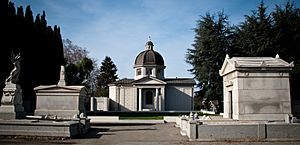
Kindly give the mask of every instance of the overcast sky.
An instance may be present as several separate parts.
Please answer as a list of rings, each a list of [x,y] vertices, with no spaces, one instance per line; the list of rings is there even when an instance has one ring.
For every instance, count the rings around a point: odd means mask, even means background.
[[[16,6],[22,5],[25,11],[26,5],[30,5],[34,15],[45,10],[48,24],[52,26],[57,25],[61,27],[61,32],[63,39],[69,39],[76,45],[87,48],[90,57],[97,59],[100,65],[105,56],[111,57],[118,69],[118,74],[120,78],[133,78],[134,73],[133,68],[135,58],[141,51],[145,50],[145,45],[150,35],[154,46],[154,50],[159,52],[164,58],[166,68],[165,73],[165,77],[194,77],[188,70],[192,67],[185,62],[185,55],[188,48],[192,48],[194,37],[193,29],[196,25],[196,21],[200,19],[200,16],[209,12],[213,14],[223,10],[225,14],[229,16],[229,22],[236,25],[245,20],[243,16],[251,14],[251,10],[255,10],[262,0],[13,0]],[[269,11],[274,9],[275,4],[284,4],[286,0],[264,0]],[[296,0],[295,3],[298,8],[300,3]]]

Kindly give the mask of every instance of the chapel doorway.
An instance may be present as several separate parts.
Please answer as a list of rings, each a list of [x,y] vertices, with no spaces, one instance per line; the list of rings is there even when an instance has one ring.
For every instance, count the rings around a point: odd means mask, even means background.
[[[146,89],[143,95],[143,109],[150,110],[148,111],[154,110],[154,100],[155,90],[153,89]]]

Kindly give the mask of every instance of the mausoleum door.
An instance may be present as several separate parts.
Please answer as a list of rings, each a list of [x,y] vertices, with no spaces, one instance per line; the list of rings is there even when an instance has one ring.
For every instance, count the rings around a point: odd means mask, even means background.
[[[144,111],[154,111],[155,109],[155,89],[150,89],[146,88],[148,89],[143,89],[143,95],[142,99],[143,105],[142,107]]]

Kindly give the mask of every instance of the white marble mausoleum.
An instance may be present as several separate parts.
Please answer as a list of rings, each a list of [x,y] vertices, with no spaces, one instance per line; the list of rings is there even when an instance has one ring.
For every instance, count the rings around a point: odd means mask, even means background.
[[[146,44],[146,49],[137,55],[134,64],[134,78],[132,79],[124,78],[110,84],[109,85],[110,110],[115,111],[189,111],[193,110],[194,90],[195,81],[191,78],[165,78],[164,73],[164,69],[166,68],[163,57],[159,53],[153,49],[153,43],[149,40]]]
[[[234,57],[230,58],[227,54],[219,74],[223,77],[224,106],[224,116],[222,117],[238,120],[284,120],[287,115],[291,114],[291,104],[289,76],[289,72],[293,67],[293,63],[288,63],[281,59],[277,54],[275,58],[271,57]]]

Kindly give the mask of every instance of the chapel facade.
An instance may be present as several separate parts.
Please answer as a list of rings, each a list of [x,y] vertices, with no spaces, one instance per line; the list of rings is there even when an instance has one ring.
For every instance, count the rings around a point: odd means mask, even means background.
[[[110,110],[113,111],[189,111],[193,110],[194,98],[194,87],[195,83],[194,79],[190,78],[165,78],[164,71],[166,67],[162,55],[153,49],[154,46],[152,41],[150,39],[145,46],[145,50],[139,53],[136,58],[134,62],[134,78],[132,79],[124,78],[110,84],[109,85]]]

